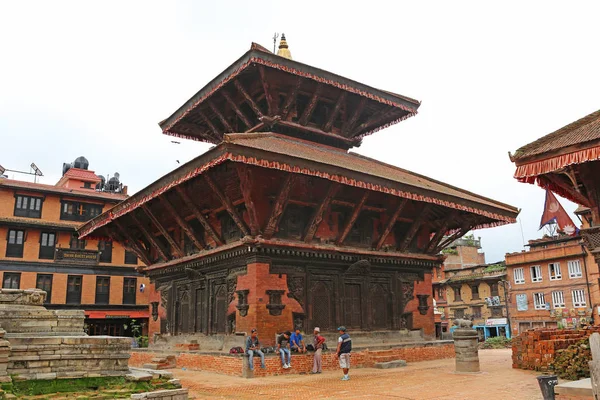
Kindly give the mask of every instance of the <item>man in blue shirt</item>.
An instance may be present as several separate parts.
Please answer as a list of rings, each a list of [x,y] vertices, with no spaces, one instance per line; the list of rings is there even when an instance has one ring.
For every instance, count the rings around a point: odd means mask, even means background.
[[[257,329],[255,328],[251,330],[251,336],[248,336],[246,340],[246,352],[249,358],[249,366],[250,370],[254,371],[253,358],[255,354],[259,356],[261,360],[261,368],[266,369],[265,363],[264,354],[260,349],[260,344],[257,335]]]
[[[291,334],[290,339],[290,346],[292,351],[296,351],[297,352],[302,353],[306,352],[306,347],[304,343],[302,334],[300,333],[300,329],[296,329],[294,333]]]
[[[336,329],[339,331],[340,335],[336,352],[336,355],[339,359],[340,368],[344,369],[343,370],[344,376],[341,380],[345,381],[349,380],[350,356],[351,350],[352,348],[351,339],[347,332],[345,326],[341,326]]]

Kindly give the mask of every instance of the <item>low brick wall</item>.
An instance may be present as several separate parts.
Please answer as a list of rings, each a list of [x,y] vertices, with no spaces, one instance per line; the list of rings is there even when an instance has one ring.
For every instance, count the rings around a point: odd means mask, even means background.
[[[177,368],[185,368],[191,370],[199,370],[243,377],[246,371],[247,357],[220,353],[206,353],[193,351],[187,352],[154,352],[147,350],[139,350],[133,349],[129,362],[130,366],[139,367],[146,363],[150,363],[153,358],[171,354],[175,355]],[[392,361],[400,359],[412,362],[450,358],[454,357],[454,345],[452,341],[438,341],[431,342],[403,344],[389,348],[379,349],[357,349],[352,353],[351,362],[351,368],[361,368],[372,367],[375,363]],[[260,369],[260,357],[254,357],[255,368],[254,377],[287,374],[307,373],[312,370],[313,360],[313,353],[306,354],[292,353],[292,369],[282,369],[279,354],[267,354],[265,358],[266,369]],[[330,350],[322,354],[323,370],[339,370],[339,364],[334,351]]]
[[[513,368],[543,371],[547,371],[555,356],[555,354],[558,350],[565,349],[569,346],[576,343],[582,339],[589,337],[594,332],[600,332],[600,327],[593,327],[595,328],[582,330],[562,329],[547,329],[529,330],[512,339],[512,350]]]
[[[143,400],[147,399],[158,400],[188,400],[188,389],[173,389],[171,390],[163,390],[152,392],[148,392],[130,395],[132,400]]]

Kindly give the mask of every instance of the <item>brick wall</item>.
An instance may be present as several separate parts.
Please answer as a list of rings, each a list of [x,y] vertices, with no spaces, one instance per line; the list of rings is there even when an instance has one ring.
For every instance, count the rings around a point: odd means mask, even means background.
[[[430,342],[419,346],[407,346],[375,351],[363,350],[353,352],[351,359],[351,368],[363,368],[372,367],[376,363],[402,359],[408,362],[414,362],[450,358],[454,358],[454,344],[447,342],[440,342],[434,343]],[[176,355],[177,368],[185,368],[191,370],[200,370],[236,376],[241,376],[244,371],[244,356],[210,353],[185,352]],[[307,373],[311,371],[313,363],[313,353],[292,355],[292,369],[282,369],[279,354],[268,354],[265,361],[267,368],[263,371],[260,367],[260,359],[255,356],[255,368],[254,373],[256,377],[289,374]],[[163,355],[158,353],[140,350],[133,350],[128,365],[139,367],[146,363],[150,363],[152,359]],[[339,370],[339,364],[333,351],[328,351],[323,354],[323,370]]]
[[[589,337],[593,332],[600,332],[600,327],[596,327],[592,329],[580,330],[557,329],[545,330],[530,330],[522,333],[512,341],[512,350],[513,368],[525,369],[541,371],[547,371],[555,356],[557,350],[565,349],[569,346],[576,343],[582,339]]]

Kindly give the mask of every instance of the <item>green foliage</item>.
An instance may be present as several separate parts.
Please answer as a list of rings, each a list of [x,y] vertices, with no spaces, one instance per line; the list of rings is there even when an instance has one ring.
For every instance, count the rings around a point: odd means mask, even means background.
[[[577,380],[590,377],[589,364],[592,358],[589,342],[589,338],[580,340],[578,343],[571,345],[565,349],[557,351],[550,367],[559,378],[570,380]]]
[[[484,269],[484,272],[488,273],[491,272],[497,272],[506,270],[506,267],[504,263],[502,262],[503,263],[492,264],[488,266]]]
[[[147,348],[149,344],[149,340],[148,336],[140,336],[135,338],[140,348]]]
[[[512,339],[507,338],[503,336],[499,336],[495,337],[489,338],[480,346],[483,349],[493,349],[510,348],[512,345]]]
[[[454,248],[446,248],[441,251],[443,255],[444,254],[453,255],[458,255],[458,250]]]

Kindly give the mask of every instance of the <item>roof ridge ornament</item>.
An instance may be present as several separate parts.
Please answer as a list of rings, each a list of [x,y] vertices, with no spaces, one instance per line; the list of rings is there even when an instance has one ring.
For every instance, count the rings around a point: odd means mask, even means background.
[[[292,59],[291,53],[284,34],[282,32],[277,55],[288,59]]]

